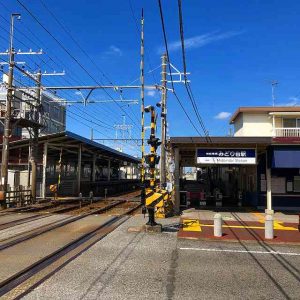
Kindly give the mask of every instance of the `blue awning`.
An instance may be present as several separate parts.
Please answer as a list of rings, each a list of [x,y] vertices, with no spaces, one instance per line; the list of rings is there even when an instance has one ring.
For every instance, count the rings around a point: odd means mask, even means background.
[[[294,149],[288,148],[290,149],[275,149],[273,150],[272,161],[272,168],[300,168],[300,148]]]

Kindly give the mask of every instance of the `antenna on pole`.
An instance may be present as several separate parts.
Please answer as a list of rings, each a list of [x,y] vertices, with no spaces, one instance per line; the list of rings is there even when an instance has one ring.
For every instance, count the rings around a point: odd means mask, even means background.
[[[274,108],[275,105],[275,98],[276,100],[275,93],[275,87],[280,83],[276,80],[272,80],[271,82],[270,80],[271,85],[272,95],[272,102]]]

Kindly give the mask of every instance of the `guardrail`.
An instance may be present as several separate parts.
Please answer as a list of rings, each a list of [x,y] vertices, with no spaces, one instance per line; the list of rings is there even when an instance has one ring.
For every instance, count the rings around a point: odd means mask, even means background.
[[[15,207],[22,206],[30,204],[32,204],[32,198],[31,189],[26,188],[25,190],[23,187],[19,187],[15,190],[11,190],[6,192],[6,196],[5,198],[7,207]]]

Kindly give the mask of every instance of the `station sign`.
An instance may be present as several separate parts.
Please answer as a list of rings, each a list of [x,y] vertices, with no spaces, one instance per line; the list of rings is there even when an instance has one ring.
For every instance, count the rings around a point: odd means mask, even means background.
[[[200,164],[248,164],[246,165],[256,164],[256,149],[236,149],[204,148],[201,149],[197,149],[197,163]]]

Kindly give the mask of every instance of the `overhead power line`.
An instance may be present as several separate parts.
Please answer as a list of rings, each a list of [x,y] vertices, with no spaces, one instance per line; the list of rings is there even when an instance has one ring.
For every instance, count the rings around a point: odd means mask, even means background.
[[[131,0],[128,0],[131,12],[132,17],[134,21],[136,29],[138,36],[140,36],[140,29],[138,23],[138,21],[134,12],[133,5]],[[145,52],[145,57],[149,66],[150,71],[153,70],[152,64],[149,55],[146,53]],[[154,73],[150,72],[153,74],[151,74],[153,78],[154,82],[159,82],[156,78]],[[150,73],[149,71],[148,73]]]
[[[167,56],[168,65],[170,76],[173,93],[181,108],[184,112],[189,121],[193,127],[200,136],[202,136],[202,135],[190,117],[183,105],[175,90],[173,79],[172,72],[170,64],[170,59],[168,47],[167,37],[165,27],[163,12],[162,7],[161,0],[158,0],[159,9],[162,28],[164,40],[165,48]]]
[[[27,11],[27,12],[44,30],[48,33],[63,50],[72,58],[89,77],[99,85],[102,85],[101,81],[99,81],[92,76],[91,74],[70,51],[53,35],[40,21],[23,3],[19,0],[16,1]],[[118,102],[114,101],[117,105],[129,118],[134,124],[138,126],[137,124],[125,110],[120,106]],[[110,97],[110,99],[114,100],[114,99],[104,88],[104,92]]]
[[[211,142],[208,132],[201,117],[192,91],[189,82],[188,83],[186,72],[187,74],[186,61],[185,49],[184,40],[183,17],[182,16],[182,5],[181,0],[178,0],[178,9],[179,19],[180,35],[182,50],[182,56],[184,72],[185,87],[189,98],[199,123],[205,135],[206,140]]]
[[[95,61],[86,51],[80,44],[72,34],[63,24],[56,16],[48,7],[43,0],[39,0],[42,5],[46,10],[52,17],[62,29],[71,39],[75,44],[82,52],[88,59],[92,64],[102,75],[108,82],[109,84],[114,85],[114,84],[112,81],[99,66]],[[121,91],[117,90],[114,91],[119,95],[121,95]]]

